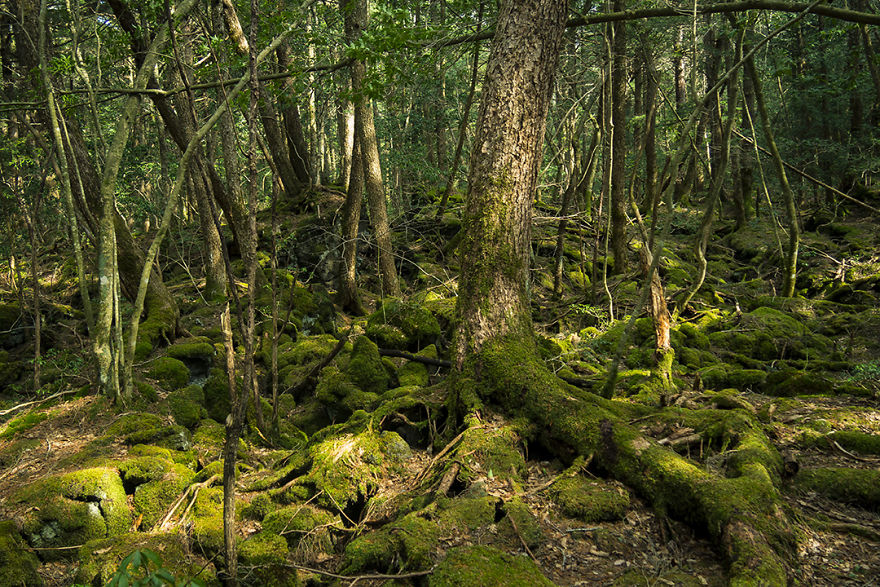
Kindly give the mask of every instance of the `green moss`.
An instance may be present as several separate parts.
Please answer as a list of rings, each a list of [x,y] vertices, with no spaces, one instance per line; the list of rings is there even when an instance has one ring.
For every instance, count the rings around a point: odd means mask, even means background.
[[[532,587],[553,585],[530,559],[520,556],[512,556],[490,547],[482,546],[466,546],[451,549],[444,560],[440,562],[429,578],[428,583],[429,587],[483,587],[489,585],[504,585],[508,587]]]
[[[148,376],[156,381],[161,388],[173,391],[186,386],[189,380],[189,371],[185,364],[180,360],[168,357],[162,357],[153,361],[147,373]]]
[[[125,486],[133,490],[133,503],[136,513],[142,516],[141,527],[147,529],[155,525],[168,508],[193,481],[195,473],[186,467],[157,457],[140,457],[120,463],[119,469]]]
[[[242,543],[239,549],[239,563],[246,566],[260,567],[268,565],[284,564],[288,551],[288,545],[286,540],[278,534],[264,531],[250,537]]]
[[[82,546],[79,552],[80,565],[76,572],[76,584],[93,585],[107,585],[123,559],[136,549],[148,549],[160,555],[163,567],[178,579],[193,577],[203,569],[189,552],[184,535],[175,533],[159,534],[127,533],[116,537],[91,541]],[[199,579],[208,582],[210,573],[200,572]]]
[[[114,536],[127,531],[132,521],[121,479],[115,470],[107,468],[92,468],[44,479],[26,487],[16,497],[16,501],[29,504],[30,508],[24,519],[23,534],[34,547],[56,547],[82,544],[89,540]],[[62,551],[43,551],[47,557],[70,556],[76,552]]]
[[[605,483],[587,480],[580,476],[574,476],[561,479],[553,486],[552,492],[553,500],[567,517],[576,518],[588,523],[622,520],[630,504],[629,494],[621,487]]]
[[[497,498],[485,495],[477,496],[469,496],[465,495],[452,499],[441,498],[438,502],[439,511],[438,516],[438,522],[445,532],[455,535],[475,531],[493,524],[496,513]]]
[[[160,417],[155,414],[144,412],[134,412],[136,413],[124,414],[117,419],[106,429],[106,435],[115,438],[122,437],[142,429],[157,428],[164,426],[165,422]]]
[[[199,421],[207,417],[207,411],[204,406],[205,402],[203,389],[196,385],[191,385],[184,389],[170,393],[167,398],[168,404],[172,415],[178,424],[190,429],[194,428]]]
[[[519,449],[520,436],[511,426],[496,428],[473,427],[467,430],[455,453],[460,456],[462,467],[458,478],[467,483],[488,476],[520,482],[525,471],[525,461]]]
[[[242,516],[249,519],[260,521],[270,513],[274,511],[277,507],[272,501],[269,495],[265,493],[259,493],[252,498],[250,502],[243,505],[240,511]]]
[[[290,417],[289,421],[305,434],[310,436],[329,425],[331,421],[324,404],[316,399],[310,398],[297,408]]]
[[[384,300],[377,310],[369,317],[367,327],[367,335],[385,344],[395,344],[391,348],[413,348],[417,349],[428,344],[432,344],[440,334],[441,330],[438,320],[428,309],[418,304],[393,298]]]
[[[715,389],[733,388],[743,391],[754,389],[759,389],[763,384],[767,376],[766,372],[755,369],[741,369],[722,364],[718,364],[700,370],[699,374],[706,388]]]
[[[193,517],[192,534],[198,551],[207,556],[212,556],[220,553],[224,547],[223,518],[223,490],[219,487],[210,487],[199,491],[192,510]]]
[[[383,364],[378,351],[378,346],[367,337],[361,336],[355,341],[346,373],[353,383],[366,393],[380,394],[387,391],[390,378]]]
[[[0,521],[0,584],[13,586],[34,587],[43,585],[43,581],[37,572],[39,561],[35,555],[28,551],[13,521]]]
[[[206,407],[210,418],[218,422],[224,422],[230,411],[230,395],[228,375],[222,369],[214,368],[210,370],[209,376],[203,386]]]
[[[166,352],[169,357],[184,361],[188,359],[201,359],[212,360],[215,355],[215,349],[211,340],[206,337],[195,337],[172,345],[167,348]]]
[[[498,525],[499,531],[507,535],[512,543],[518,542],[520,536],[530,549],[536,550],[544,543],[545,538],[540,525],[525,503],[524,504],[518,497],[504,503],[503,509],[505,516]]]
[[[145,381],[137,380],[135,383],[137,394],[147,402],[152,403],[158,401],[158,395],[154,387]]]
[[[360,409],[372,409],[379,400],[379,396],[375,393],[364,391],[353,383],[347,375],[342,372],[334,365],[330,365],[322,370],[316,390],[315,397],[322,403],[343,418]]]
[[[851,504],[867,509],[880,510],[880,471],[871,469],[825,468],[801,470],[795,478],[793,484],[795,488],[806,491],[812,491],[830,499]]]
[[[359,536],[346,546],[342,564],[343,572],[347,574],[355,574],[368,569],[375,569],[383,571],[389,571],[396,567],[403,571],[422,570],[430,567],[433,561],[432,556],[439,548],[439,529],[436,524],[413,513],[387,525],[380,530]]]
[[[845,449],[868,455],[880,455],[880,435],[876,434],[869,434],[856,430],[842,430],[831,433],[827,438],[837,443]]]
[[[790,397],[802,395],[830,394],[833,390],[833,384],[827,379],[819,374],[799,371],[792,369],[784,369],[769,374],[763,387],[764,394],[785,397]]]
[[[378,487],[379,477],[394,469],[411,456],[409,446],[394,432],[384,432],[380,434],[370,431],[357,434],[341,434],[322,441],[310,446],[309,451],[313,464],[307,479],[319,490],[323,490],[323,494],[319,499],[319,503],[329,508],[344,507],[359,500],[374,495]]]
[[[17,433],[29,430],[41,422],[49,418],[49,414],[45,412],[29,412],[7,422],[0,432],[0,439],[8,439],[13,438]]]
[[[145,359],[152,351],[154,347],[164,341],[168,342],[172,339],[177,323],[177,308],[167,305],[160,299],[148,295],[145,304],[147,319],[139,325],[135,359],[140,361]]]
[[[342,523],[338,515],[334,515],[325,510],[306,504],[302,504],[281,508],[267,514],[261,523],[264,531],[271,532],[283,536],[291,548],[298,548],[307,552],[322,552],[328,554],[332,553],[334,542],[331,528],[341,526]]]
[[[195,451],[202,459],[208,462],[214,461],[220,458],[225,441],[225,429],[223,425],[211,419],[206,419],[201,421],[194,431],[192,438],[192,444]]]
[[[127,444],[131,445],[138,444],[154,444],[163,447],[179,451],[186,451],[192,449],[191,436],[189,430],[179,425],[165,425],[155,428],[147,428],[133,432],[125,436],[123,440]]]

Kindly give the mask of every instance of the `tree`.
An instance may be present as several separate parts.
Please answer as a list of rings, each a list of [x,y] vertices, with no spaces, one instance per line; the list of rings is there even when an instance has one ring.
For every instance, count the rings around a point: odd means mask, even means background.
[[[533,200],[541,158],[546,116],[567,14],[567,1],[528,0],[523,2],[507,2],[502,6],[487,68],[469,175],[463,222],[462,267],[457,310],[458,325],[455,334],[454,363],[462,370],[466,361],[478,355],[486,342],[511,337],[531,340],[532,328],[528,289],[529,249]]]

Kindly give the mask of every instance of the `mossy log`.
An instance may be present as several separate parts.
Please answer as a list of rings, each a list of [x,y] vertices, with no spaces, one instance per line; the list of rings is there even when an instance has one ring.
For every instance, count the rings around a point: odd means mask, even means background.
[[[719,546],[730,564],[730,580],[733,585],[784,585],[787,580],[785,560],[793,554],[795,544],[774,480],[780,478],[779,471],[770,471],[779,460],[747,447],[729,479],[712,473],[643,435],[626,421],[638,408],[604,399],[566,384],[554,376],[540,361],[533,343],[506,338],[486,344],[480,352],[468,359],[455,377],[452,409],[461,415],[466,411],[480,407],[483,401],[499,404],[511,415],[528,418],[540,432],[538,440],[549,450],[564,458],[592,454],[597,465],[653,503],[657,510],[678,518],[707,533]],[[765,444],[765,452],[774,450]]]

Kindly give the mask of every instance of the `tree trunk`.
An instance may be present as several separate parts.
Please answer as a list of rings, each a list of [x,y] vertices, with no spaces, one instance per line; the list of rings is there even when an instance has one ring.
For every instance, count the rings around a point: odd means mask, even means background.
[[[512,336],[531,341],[533,336],[528,291],[529,252],[532,206],[540,164],[546,117],[567,11],[567,1],[530,0],[502,3],[488,66],[471,162],[462,231],[462,263],[457,310],[458,323],[454,337],[454,364],[462,370],[467,359],[477,355],[487,341]]]
[[[370,212],[370,219],[374,233],[378,250],[378,264],[382,282],[382,296],[400,296],[400,289],[392,249],[390,229],[387,215],[385,191],[383,183],[372,107],[369,99],[363,95],[363,83],[365,72],[365,64],[356,60],[352,65],[352,84],[355,101],[356,116],[355,123],[357,139],[360,145],[363,164],[364,180]],[[357,39],[367,25],[367,0],[353,0],[348,4],[352,20],[352,29]]]
[[[793,193],[789,183],[782,158],[777,146],[769,115],[764,98],[759,76],[754,64],[754,60],[750,56],[746,62],[747,73],[751,79],[761,123],[778,176],[783,193],[789,224],[789,247],[786,255],[781,296],[790,297],[794,296],[800,232],[798,216]]]
[[[626,271],[626,175],[625,171],[626,153],[626,91],[627,83],[626,60],[626,24],[622,21],[613,24],[613,53],[611,73],[611,99],[612,137],[610,210],[611,218],[611,246],[614,260],[613,273],[618,274]],[[620,11],[624,9],[625,0],[614,0],[614,11]]]
[[[313,181],[313,168],[310,164],[308,148],[306,144],[298,107],[296,101],[292,100],[282,111],[286,136],[288,143],[288,150],[291,164],[300,182],[305,185],[310,185]],[[284,42],[276,52],[281,70],[288,70],[293,66],[288,45]],[[288,78],[284,82],[284,87],[287,92],[293,93],[295,89],[292,80]]]

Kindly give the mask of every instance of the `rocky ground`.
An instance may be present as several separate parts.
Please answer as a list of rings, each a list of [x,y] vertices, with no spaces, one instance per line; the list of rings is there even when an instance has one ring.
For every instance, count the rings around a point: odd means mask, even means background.
[[[280,316],[286,317],[278,348],[278,431],[271,431],[272,406],[263,399],[264,431],[252,406],[239,456],[238,513],[241,569],[245,584],[584,585],[724,585],[730,572],[711,531],[662,508],[654,496],[613,481],[596,460],[549,447],[533,424],[489,406],[462,423],[450,422],[444,366],[456,268],[415,221],[399,235],[411,288],[406,300],[367,299],[374,312],[365,318],[340,315],[319,283],[327,259],[304,250],[328,235],[303,218],[297,220],[296,262],[305,273],[278,272]],[[721,229],[709,256],[709,279],[673,332],[676,392],[658,389],[652,372],[653,330],[648,318],[638,318],[628,338],[615,400],[628,409],[629,425],[713,475],[733,477],[739,463],[759,445],[791,539],[780,546],[792,582],[815,585],[871,585],[880,577],[880,268],[878,232],[864,218],[823,224],[805,233],[798,298],[775,298],[772,282],[779,262],[768,226],[757,222],[736,233]],[[0,289],[0,329],[6,349],[0,354],[0,584],[106,584],[127,554],[142,547],[157,553],[170,574],[215,584],[222,545],[222,447],[229,394],[218,306],[205,304],[188,275],[171,271],[166,277],[182,306],[178,339],[146,341],[138,347],[137,394],[123,406],[113,406],[93,393],[93,373],[70,275],[62,266],[46,284],[52,301],[43,388],[38,395],[26,390],[28,345],[15,296]],[[566,290],[561,302],[551,297],[552,231],[535,233],[535,314],[543,360],[552,370],[578,384],[572,394],[596,389],[627,323],[609,315],[607,306],[586,303],[594,275],[587,250],[566,248]],[[666,252],[662,275],[670,297],[691,284],[693,226],[684,221]],[[640,279],[634,272],[608,281],[616,308],[631,310]],[[271,347],[264,319],[257,357],[263,396],[271,396]],[[307,377],[344,336],[349,342],[312,378]],[[263,319],[271,315],[271,296],[261,295],[257,304]],[[454,233],[454,218],[436,229]]]

